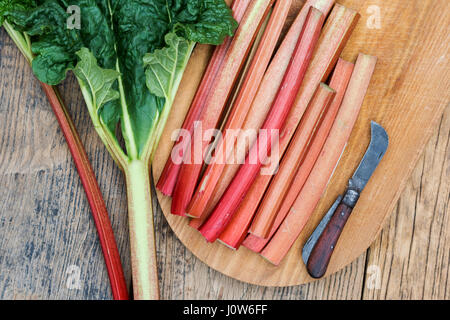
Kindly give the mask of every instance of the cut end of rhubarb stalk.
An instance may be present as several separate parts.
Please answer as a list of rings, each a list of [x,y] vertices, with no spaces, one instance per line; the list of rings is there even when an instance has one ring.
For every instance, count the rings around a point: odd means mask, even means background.
[[[322,90],[325,90],[329,92],[330,93],[336,93],[336,91],[328,85],[325,83],[320,83],[319,86]]]
[[[172,196],[173,190],[175,186],[176,182],[176,176],[170,176],[163,180],[164,179],[160,179],[157,184],[156,187],[160,192],[166,196]]]
[[[260,253],[269,240],[265,239],[262,239],[250,234],[249,234],[243,242],[242,245],[243,246],[252,251],[256,253]]]
[[[238,249],[226,243],[219,239],[217,239],[218,242],[224,245],[228,248],[234,251],[235,251]]]

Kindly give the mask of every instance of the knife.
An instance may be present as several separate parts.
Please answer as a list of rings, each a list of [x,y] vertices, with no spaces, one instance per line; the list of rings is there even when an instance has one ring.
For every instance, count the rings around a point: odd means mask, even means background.
[[[368,148],[358,167],[349,181],[347,189],[344,195],[339,197],[332,206],[308,240],[303,248],[302,254],[302,258],[307,267],[308,273],[314,278],[320,278],[325,274],[331,257],[337,242],[344,227],[363,190],[385,153],[388,147],[389,138],[384,128],[372,120],[371,125],[371,140]]]

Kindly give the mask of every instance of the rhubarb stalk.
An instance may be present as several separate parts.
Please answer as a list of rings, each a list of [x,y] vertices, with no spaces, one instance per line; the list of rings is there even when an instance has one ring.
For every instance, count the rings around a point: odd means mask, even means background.
[[[343,98],[355,64],[339,59],[330,83],[330,87],[336,91],[336,95],[332,103],[321,122],[320,126],[314,136],[302,161],[300,166],[295,175],[291,173],[293,177],[292,183],[282,202],[281,207],[276,215],[275,221],[272,227],[268,238],[265,239],[249,234],[242,244],[249,249],[258,253],[263,249],[283,221],[304,184],[312,169],[328,136]]]
[[[250,4],[232,41],[231,45],[217,74],[208,96],[205,102],[205,108],[200,116],[199,121],[202,127],[201,135],[208,130],[217,128],[229,96],[247,57],[259,29],[270,9],[273,0],[255,0]],[[196,143],[201,142],[200,153],[200,158],[196,153],[195,139],[192,139],[190,150],[184,156],[186,161],[182,166],[174,189],[171,210],[172,214],[185,216],[188,205],[194,192],[198,179],[200,175],[203,163],[196,158],[204,159],[204,157],[207,153],[210,141],[201,139]]]
[[[242,127],[242,132],[246,132],[248,129],[257,131],[263,123],[275,98],[284,76],[304,25],[305,20],[311,6],[313,6],[321,11],[326,17],[334,4],[334,0],[308,0],[300,11],[282,42],[267,70],[262,81],[259,89]],[[217,204],[235,175],[244,159],[245,155],[250,147],[254,142],[256,138],[251,137],[244,146],[246,150],[238,150],[237,155],[243,155],[243,158],[238,158],[235,164],[227,164],[215,188],[213,196],[200,218],[191,220],[190,226],[197,229],[203,224]],[[245,137],[239,136],[239,141],[244,141]]]
[[[275,265],[278,265],[287,253],[303,229],[325,190],[335,168],[349,138],[353,127],[358,115],[370,82],[376,63],[376,58],[368,55],[359,54],[350,82],[340,109],[325,145],[306,182],[291,208],[288,214],[275,234],[266,247],[262,250],[261,255]]]
[[[272,133],[280,130],[283,125],[294,102],[297,93],[303,80],[305,73],[310,61],[322,27],[324,19],[322,12],[314,8],[310,8],[304,27],[284,78],[270,111],[262,127],[267,134],[259,134],[256,142],[250,150],[244,163],[241,167],[212,214],[200,229],[200,231],[207,241],[211,242],[215,241],[227,225],[240,204],[242,200],[265,161],[264,155],[267,156],[271,153],[272,147],[276,142]],[[256,159],[256,163],[252,163],[252,159]]]
[[[234,130],[240,129],[246,117],[271,58],[285,21],[291,6],[292,0],[285,0],[277,2],[254,57],[251,62],[250,68],[240,89],[229,116],[223,131],[224,133],[222,138],[215,149],[215,157],[220,160],[212,163],[208,166],[191,201],[188,211],[189,217],[199,218],[203,213],[209,201],[212,196],[216,185],[230,156],[234,149],[234,145],[236,141],[236,135],[234,135]],[[233,133],[229,134],[232,129]]]
[[[340,5],[336,4],[331,13],[323,30],[313,58],[306,74],[302,85],[297,96],[296,101],[290,112],[286,122],[280,134],[279,151],[280,160],[288,146],[307,107],[319,83],[327,79],[355,26],[359,16],[355,11]],[[265,176],[259,175],[252,187],[252,198],[259,203],[263,196],[271,180],[271,176]],[[249,217],[254,212],[248,212]],[[253,205],[256,211],[257,204]]]
[[[150,182],[148,164],[146,161],[136,160],[132,160],[126,168],[125,173],[127,189],[127,194],[131,253],[133,265],[132,271],[133,287],[134,295],[142,299],[148,299],[155,300],[159,299],[159,285],[157,267],[156,249],[153,216]],[[152,251],[147,249],[152,247]]]
[[[327,20],[318,43],[314,56],[309,67],[302,85],[297,96],[295,103],[290,112],[286,122],[280,134],[280,140],[279,145],[281,157],[287,148],[307,107],[315,92],[320,82],[325,82],[336,63],[359,18],[359,14],[355,11],[338,4],[336,4]]]
[[[194,127],[194,122],[198,120],[205,106],[205,102],[207,98],[221,65],[232,42],[232,37],[227,37],[222,45],[217,46],[214,51],[202,80],[182,126],[182,129],[189,131],[192,136]],[[156,186],[164,195],[171,196],[177,180],[181,166],[182,159],[190,141],[186,136],[186,140],[180,135],[174,145],[179,154],[170,154]],[[233,16],[239,24],[251,0],[235,0],[232,6]]]
[[[290,168],[286,165],[299,161],[300,155],[296,156],[291,149],[299,150],[298,153],[302,153],[306,148],[318,119],[334,96],[334,91],[324,84],[321,84],[318,88],[315,97],[311,102],[311,105],[303,118],[299,128],[301,133],[295,136],[287,153],[284,157],[281,163],[280,168],[270,183],[270,187],[264,198],[263,203],[260,204],[266,184],[261,182],[269,177],[260,174],[255,180],[233,218],[219,237],[219,241],[231,248],[236,249],[240,246],[245,237],[249,231],[250,224],[259,206],[258,215],[262,211],[260,210],[267,207],[266,212],[275,205],[281,202],[286,191],[282,189],[289,187],[290,183],[289,178],[295,168]],[[254,219],[252,226],[253,228],[257,218],[262,219],[261,216]],[[267,204],[268,198],[275,203]],[[315,104],[323,104],[318,107]],[[294,166],[299,164],[293,163]]]

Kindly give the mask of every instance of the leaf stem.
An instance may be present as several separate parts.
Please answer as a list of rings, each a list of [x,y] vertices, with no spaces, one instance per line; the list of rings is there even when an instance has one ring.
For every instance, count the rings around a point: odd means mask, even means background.
[[[121,74],[120,76],[119,74],[118,81],[120,97],[120,102],[122,110],[122,121],[121,123],[122,127],[123,137],[125,141],[128,157],[131,159],[138,159],[139,154],[133,132],[133,129],[128,110],[123,82]],[[116,69],[120,74],[120,68],[118,58],[116,64]]]
[[[30,65],[34,57],[32,52],[31,51],[31,45],[30,40],[28,35],[15,30],[6,20],[3,25],[5,29],[11,38],[24,56]]]
[[[115,139],[111,134],[99,117],[93,104],[93,98],[89,90],[80,79],[77,78],[82,93],[88,109],[90,115],[95,129],[100,138],[105,145],[108,151],[119,167],[123,170],[126,165],[128,161],[128,157],[127,157],[118,143]]]

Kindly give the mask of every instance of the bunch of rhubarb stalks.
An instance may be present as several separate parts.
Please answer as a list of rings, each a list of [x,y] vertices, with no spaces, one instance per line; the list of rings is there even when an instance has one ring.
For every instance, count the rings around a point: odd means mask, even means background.
[[[298,237],[323,194],[348,140],[362,104],[376,64],[376,57],[360,53],[355,62],[344,61],[340,56],[359,18],[358,13],[331,0],[307,0],[283,39],[281,35],[294,0],[235,0],[232,6],[234,17],[240,24],[235,35],[216,48],[183,124],[183,129],[191,134],[179,136],[156,186],[164,195],[172,197],[171,214],[190,217],[189,225],[199,230],[208,242],[218,241],[233,249],[238,249],[241,245],[261,255],[276,266],[280,263]],[[203,130],[220,129],[220,138],[201,139],[200,147],[193,135],[199,123]]]

